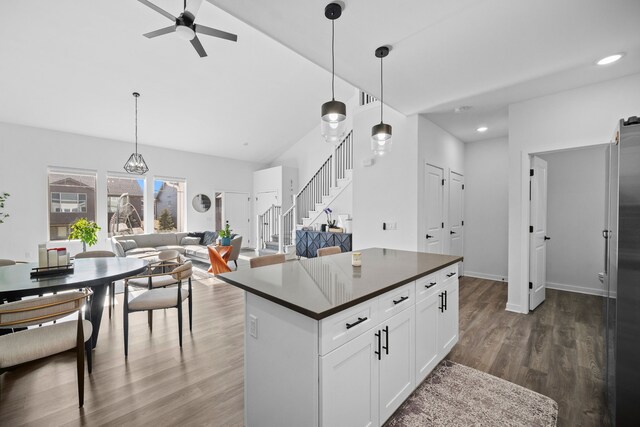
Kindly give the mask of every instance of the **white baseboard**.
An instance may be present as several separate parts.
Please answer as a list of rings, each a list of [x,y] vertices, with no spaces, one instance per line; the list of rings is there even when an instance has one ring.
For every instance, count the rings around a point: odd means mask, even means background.
[[[585,287],[574,285],[555,283],[551,282],[546,282],[546,288],[551,289],[572,292],[591,295],[602,296],[606,296],[606,290],[601,289],[597,289]],[[611,297],[616,298],[616,293],[613,291]]]
[[[521,314],[526,313],[524,314],[528,313],[528,307],[526,311],[523,311],[521,306],[517,304],[509,303],[507,303],[506,306],[505,310],[508,311],[517,313]]]
[[[496,281],[507,282],[506,278],[504,276],[496,275],[481,273],[477,272],[465,271],[464,274],[465,276]]]

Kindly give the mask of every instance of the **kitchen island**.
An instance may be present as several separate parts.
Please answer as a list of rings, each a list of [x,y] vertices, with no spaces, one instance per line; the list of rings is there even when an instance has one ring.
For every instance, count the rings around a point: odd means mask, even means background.
[[[351,252],[222,274],[219,278],[245,291],[245,425],[250,426],[381,426],[456,343],[458,338],[458,264],[463,257],[376,248],[362,250],[362,267],[351,266]]]

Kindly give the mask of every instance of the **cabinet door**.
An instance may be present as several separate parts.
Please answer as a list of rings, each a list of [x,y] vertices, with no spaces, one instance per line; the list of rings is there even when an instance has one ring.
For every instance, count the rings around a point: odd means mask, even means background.
[[[440,298],[438,292],[418,303],[415,308],[416,316],[416,385],[420,384],[439,362],[438,355],[438,322],[440,314]]]
[[[392,317],[381,324],[382,355],[379,366],[380,372],[379,402],[380,408],[380,424],[384,423],[415,389],[415,312],[413,308],[408,308]]]
[[[376,426],[380,425],[378,415],[379,364],[378,357],[375,353],[378,349],[379,342],[376,333],[379,329],[375,328],[359,336],[324,356],[320,356],[320,426],[342,426],[351,427]]]
[[[439,315],[438,324],[438,337],[439,359],[443,359],[447,355],[458,340],[458,281],[457,277],[453,277],[446,281],[442,292],[446,292],[445,303],[445,310]]]

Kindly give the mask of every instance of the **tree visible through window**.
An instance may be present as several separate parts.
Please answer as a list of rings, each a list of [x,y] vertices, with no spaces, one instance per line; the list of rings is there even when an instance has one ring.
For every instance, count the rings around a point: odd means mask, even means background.
[[[64,240],[68,238],[70,232],[69,228],[78,218],[85,218],[91,221],[95,221],[96,201],[95,195],[96,187],[96,174],[87,174],[56,172],[50,172],[48,176],[49,210],[49,240]]]
[[[185,182],[176,180],[164,180],[158,179],[154,181],[154,232],[163,232],[184,231],[185,227],[184,221],[185,219]]]

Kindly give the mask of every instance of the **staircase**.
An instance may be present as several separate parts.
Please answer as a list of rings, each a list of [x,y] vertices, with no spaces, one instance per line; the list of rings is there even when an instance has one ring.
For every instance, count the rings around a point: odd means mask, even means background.
[[[310,226],[323,214],[323,210],[327,207],[351,184],[353,165],[353,132],[351,131],[341,142],[309,181],[295,197],[293,206],[283,213],[280,206],[273,205],[263,213],[258,215],[257,221],[258,227],[258,250],[262,253],[284,253],[285,247],[295,244],[295,229]]]

